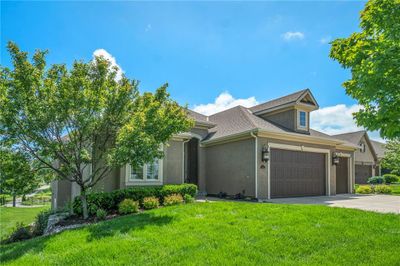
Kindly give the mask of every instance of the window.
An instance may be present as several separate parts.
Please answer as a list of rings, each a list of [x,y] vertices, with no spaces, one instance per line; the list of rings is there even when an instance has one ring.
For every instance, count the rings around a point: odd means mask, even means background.
[[[361,142],[360,145],[360,150],[363,154],[366,150],[366,148],[365,143]]]
[[[137,167],[133,167],[129,165],[127,165],[127,182],[147,182],[145,181],[151,182],[162,181],[162,160],[156,160],[151,163],[145,164],[142,166]]]
[[[303,128],[307,128],[307,113],[304,111],[298,111],[298,127]]]

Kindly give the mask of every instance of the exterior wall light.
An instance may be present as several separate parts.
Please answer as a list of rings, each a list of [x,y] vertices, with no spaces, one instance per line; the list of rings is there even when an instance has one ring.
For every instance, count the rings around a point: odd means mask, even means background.
[[[268,162],[270,159],[270,154],[267,146],[265,144],[262,149],[262,155],[261,157],[263,162]]]
[[[335,165],[339,164],[339,155],[338,157],[337,153],[333,153],[332,158],[332,163]]]

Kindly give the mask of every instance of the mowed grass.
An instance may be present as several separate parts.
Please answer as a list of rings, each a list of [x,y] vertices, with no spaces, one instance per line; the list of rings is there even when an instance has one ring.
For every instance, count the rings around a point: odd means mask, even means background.
[[[27,225],[33,222],[36,216],[40,211],[45,210],[50,208],[48,205],[43,207],[26,208],[16,207],[0,207],[0,239],[2,239],[6,236],[10,234],[17,223],[21,222]]]
[[[27,265],[188,265],[339,265],[399,265],[400,216],[393,214],[381,214],[349,209],[304,205],[265,204],[233,202],[207,202],[161,208],[135,215],[131,215],[50,236],[12,244],[1,247],[1,260],[2,264]]]

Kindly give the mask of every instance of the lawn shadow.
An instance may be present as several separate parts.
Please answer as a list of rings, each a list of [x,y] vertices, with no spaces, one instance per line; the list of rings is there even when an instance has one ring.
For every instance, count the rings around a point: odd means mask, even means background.
[[[15,260],[27,253],[30,252],[37,253],[42,251],[45,247],[46,242],[51,238],[54,236],[47,236],[45,237],[40,237],[14,243],[6,244],[1,244],[0,247],[0,264],[2,264],[6,262]]]
[[[168,224],[172,222],[175,217],[168,215],[155,215],[152,213],[139,213],[141,214],[129,215],[120,217],[108,222],[103,222],[89,226],[88,229],[90,233],[87,240],[90,241],[112,236],[118,233],[126,233],[132,231],[143,230],[147,226],[163,226]]]

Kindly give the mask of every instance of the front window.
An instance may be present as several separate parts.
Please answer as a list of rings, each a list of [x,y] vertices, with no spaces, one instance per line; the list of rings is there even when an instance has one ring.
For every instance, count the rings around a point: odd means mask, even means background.
[[[307,117],[306,112],[302,111],[299,111],[299,126],[303,128],[306,128],[307,126]]]
[[[127,166],[127,173],[128,180],[126,181],[139,182],[143,182],[150,181],[152,182],[157,181],[161,181],[162,179],[162,174],[161,169],[162,171],[162,160],[163,159],[159,160],[158,159],[151,163],[145,164],[142,166],[135,167],[128,165]]]

